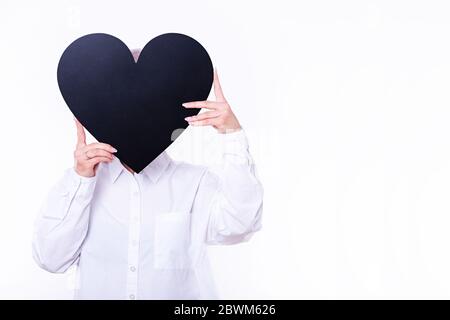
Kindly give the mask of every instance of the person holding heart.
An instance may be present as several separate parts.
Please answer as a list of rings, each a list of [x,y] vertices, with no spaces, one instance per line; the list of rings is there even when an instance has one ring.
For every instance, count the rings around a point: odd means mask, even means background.
[[[216,100],[187,102],[179,108],[200,108],[208,111],[184,119],[192,126],[213,126],[217,131],[218,143],[223,144],[222,166],[210,168],[172,160],[166,152],[162,153],[138,174],[114,156],[117,150],[112,146],[102,142],[87,144],[83,126],[76,119],[77,137],[73,168],[68,169],[63,177],[50,192],[36,220],[33,242],[33,257],[40,267],[52,273],[63,273],[73,265],[77,265],[77,281],[75,289],[75,299],[214,299],[218,297],[208,259],[207,245],[229,245],[246,241],[262,227],[263,188],[257,177],[246,136],[223,93],[216,70],[213,83]],[[139,52],[134,51],[136,61]]]

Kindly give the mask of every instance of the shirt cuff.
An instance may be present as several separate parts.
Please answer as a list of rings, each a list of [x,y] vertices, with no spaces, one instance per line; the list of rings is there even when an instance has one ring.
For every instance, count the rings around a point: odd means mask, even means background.
[[[248,148],[248,141],[244,130],[240,128],[240,130],[229,133],[218,133],[217,131],[217,136],[222,147],[227,151],[233,150],[236,146],[239,150],[247,150]]]
[[[245,132],[242,128],[232,132],[226,133],[221,133],[217,132],[217,134],[219,137],[219,139],[221,139],[224,141],[238,141],[242,143],[247,144],[247,140]]]
[[[92,183],[96,181],[96,175],[92,177],[86,177],[79,175],[73,167],[69,170],[71,176],[74,181],[84,184],[88,183]]]
[[[229,133],[217,133],[218,143],[220,147],[223,159],[225,162],[229,163],[231,162],[237,164],[248,164],[252,162],[251,158],[248,151],[249,147],[247,137],[244,130],[240,128],[240,130]]]

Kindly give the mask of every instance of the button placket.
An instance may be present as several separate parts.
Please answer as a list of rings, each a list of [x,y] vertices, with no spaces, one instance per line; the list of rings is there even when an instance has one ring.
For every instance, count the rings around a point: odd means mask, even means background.
[[[127,285],[127,298],[134,301],[137,297],[138,268],[139,264],[139,242],[140,236],[141,214],[141,195],[139,185],[135,175],[133,174],[130,191],[130,211],[129,228],[128,251]]]

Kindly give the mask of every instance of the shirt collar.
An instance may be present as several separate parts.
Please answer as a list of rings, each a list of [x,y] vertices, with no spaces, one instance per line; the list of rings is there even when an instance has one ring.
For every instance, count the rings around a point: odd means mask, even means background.
[[[168,154],[164,151],[156,158],[149,164],[144,168],[140,174],[144,174],[154,182],[154,183],[158,181],[162,174],[170,163],[171,159]],[[123,171],[128,171],[123,165],[120,160],[116,157],[114,157],[113,161],[109,164],[108,169],[109,167],[109,173],[112,183],[114,183]]]

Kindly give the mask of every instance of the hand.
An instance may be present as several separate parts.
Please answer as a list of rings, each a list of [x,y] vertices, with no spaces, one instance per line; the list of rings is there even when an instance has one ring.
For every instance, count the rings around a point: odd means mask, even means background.
[[[223,94],[216,69],[214,71],[214,92],[216,101],[199,101],[183,103],[182,105],[187,108],[202,108],[210,110],[199,114],[198,115],[185,118],[191,126],[204,126],[211,125],[221,133],[227,133],[237,131],[241,129],[241,127],[236,117],[230,107]]]
[[[111,162],[113,159],[113,153],[117,152],[117,150],[111,146],[107,144],[103,143],[92,143],[88,145],[86,143],[86,137],[84,129],[80,122],[76,119],[74,119],[76,124],[77,130],[77,142],[76,149],[74,152],[74,168],[77,173],[81,176],[86,177],[91,177],[95,176],[97,166],[101,162]]]

